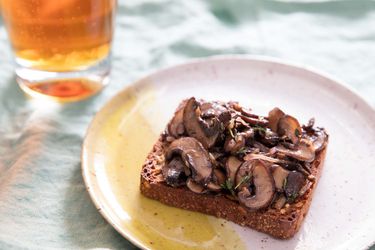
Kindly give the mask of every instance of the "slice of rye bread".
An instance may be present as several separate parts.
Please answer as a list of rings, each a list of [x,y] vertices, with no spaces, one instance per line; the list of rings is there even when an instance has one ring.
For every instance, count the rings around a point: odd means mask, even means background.
[[[211,215],[231,221],[242,226],[246,226],[280,239],[288,239],[295,235],[299,229],[307,213],[311,203],[313,194],[322,171],[324,161],[327,147],[317,154],[315,159],[311,165],[312,175],[315,175],[315,180],[303,196],[298,198],[295,203],[290,204],[279,210],[271,207],[263,210],[251,211],[236,201],[232,200],[221,194],[212,194],[208,193],[202,194],[198,194],[191,191],[185,186],[176,188],[170,186],[165,183],[162,173],[162,168],[165,163],[165,151],[167,148],[167,143],[162,141],[161,135],[159,140],[155,143],[152,150],[148,155],[141,172],[141,179],[140,190],[143,195],[152,199],[157,200],[167,205],[188,210],[195,211]]]

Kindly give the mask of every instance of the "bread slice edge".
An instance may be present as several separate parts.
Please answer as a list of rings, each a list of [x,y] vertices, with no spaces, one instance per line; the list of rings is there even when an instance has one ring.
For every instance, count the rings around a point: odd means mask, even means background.
[[[309,209],[315,189],[322,172],[327,148],[327,146],[317,154],[315,159],[311,165],[312,173],[316,178],[311,187],[303,196],[298,198],[295,203],[290,204],[279,210],[272,208],[259,211],[252,211],[237,202],[230,199],[223,195],[207,194],[197,194],[184,187],[176,188],[166,185],[163,181],[161,170],[164,163],[164,155],[166,146],[160,137],[147,157],[142,169],[141,176],[140,190],[143,195],[167,205],[187,210],[194,211],[210,215],[230,221],[240,225],[248,227],[280,239],[287,239],[293,237],[299,230]]]

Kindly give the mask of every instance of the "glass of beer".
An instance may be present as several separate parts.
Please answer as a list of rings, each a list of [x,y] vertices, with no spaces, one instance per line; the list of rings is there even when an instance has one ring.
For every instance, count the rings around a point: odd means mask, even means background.
[[[110,51],[114,28],[114,18],[116,6],[116,0],[0,0],[0,7],[15,56],[16,67],[15,71],[18,84],[27,94],[36,97],[46,97],[62,101],[72,101],[84,99],[98,92],[108,83],[110,70]]]

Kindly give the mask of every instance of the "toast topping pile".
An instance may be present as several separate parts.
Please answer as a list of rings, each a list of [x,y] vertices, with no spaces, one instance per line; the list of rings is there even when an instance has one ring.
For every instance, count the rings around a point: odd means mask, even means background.
[[[325,148],[329,137],[323,128],[314,127],[314,119],[310,119],[307,125],[301,126],[297,119],[276,108],[270,111],[267,117],[255,115],[249,110],[242,107],[236,102],[210,102],[200,101],[192,97],[183,103],[169,124],[162,138],[167,146],[165,153],[165,163],[162,169],[162,175],[166,184],[177,188],[185,186],[193,192],[202,194],[208,193],[226,196],[230,199],[235,200],[251,210],[265,209],[271,206],[279,210],[286,204],[294,203],[308,191],[315,180],[311,170],[311,163],[315,160],[316,154]]]

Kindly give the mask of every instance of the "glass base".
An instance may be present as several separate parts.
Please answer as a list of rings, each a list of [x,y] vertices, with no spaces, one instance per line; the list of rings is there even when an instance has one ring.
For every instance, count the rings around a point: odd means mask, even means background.
[[[16,79],[21,89],[26,93],[32,97],[49,99],[64,102],[69,102],[82,100],[87,98],[96,94],[108,84],[110,71],[110,56],[95,65],[83,70],[64,72],[55,72],[38,70],[26,67],[21,64],[19,60],[16,60],[17,64],[15,72],[16,72]]]

